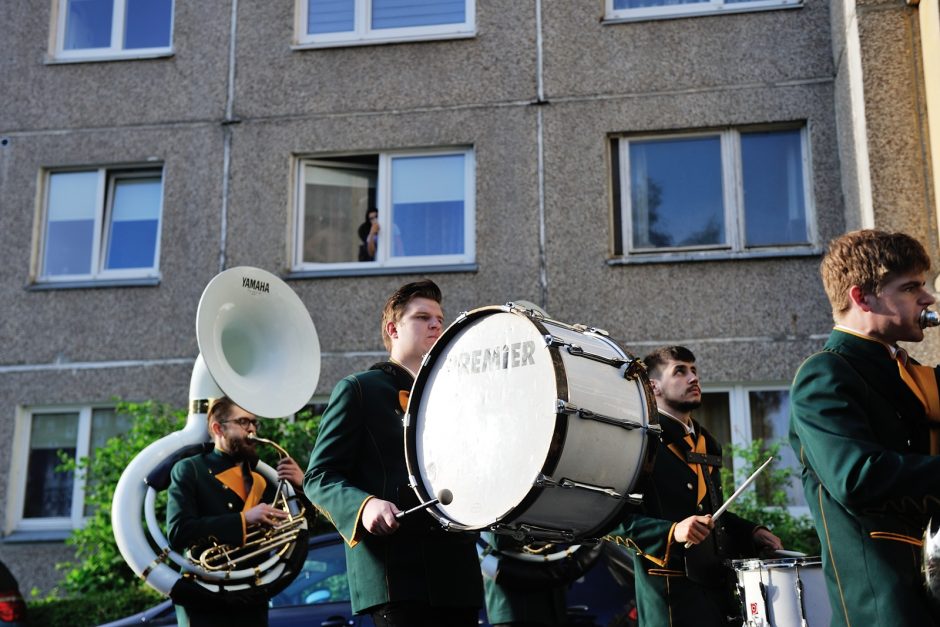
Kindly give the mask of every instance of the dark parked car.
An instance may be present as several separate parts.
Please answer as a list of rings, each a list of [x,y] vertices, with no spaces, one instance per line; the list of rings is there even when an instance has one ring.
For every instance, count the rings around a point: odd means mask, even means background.
[[[356,616],[351,613],[344,552],[340,536],[334,533],[312,537],[309,542],[309,552],[302,572],[286,589],[270,600],[269,627],[370,627],[374,624],[368,616]],[[612,545],[609,551],[581,578],[570,584],[567,594],[569,625],[581,627],[633,627],[636,619],[629,615],[632,608],[633,581],[621,551]],[[175,614],[171,601],[165,601],[143,612],[100,627],[129,627],[133,625],[177,625]],[[485,613],[481,612],[481,625],[486,625]]]
[[[19,590],[17,581],[4,564],[0,561],[0,624],[4,627],[26,627],[26,606],[23,598]]]

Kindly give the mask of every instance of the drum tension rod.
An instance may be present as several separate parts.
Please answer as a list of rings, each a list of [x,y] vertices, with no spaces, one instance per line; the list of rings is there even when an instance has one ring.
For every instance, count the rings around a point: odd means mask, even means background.
[[[615,426],[619,426],[628,430],[642,429],[646,426],[633,420],[615,418],[584,409],[562,400],[558,399],[556,402],[556,410],[558,413],[571,414],[576,414],[579,418],[597,421]]]
[[[622,494],[618,493],[615,489],[602,487],[575,481],[565,478],[560,481],[556,481],[552,478],[542,473],[540,473],[534,482],[535,486],[540,487],[557,487],[565,489],[580,489],[604,494],[611,497],[619,499],[624,498]]]

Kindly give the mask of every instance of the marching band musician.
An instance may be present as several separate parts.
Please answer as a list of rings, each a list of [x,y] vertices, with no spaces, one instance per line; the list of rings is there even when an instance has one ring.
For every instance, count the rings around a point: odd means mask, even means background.
[[[721,462],[721,445],[692,416],[691,412],[701,405],[702,396],[694,354],[683,346],[669,346],[658,349],[644,358],[659,412],[662,440],[652,472],[638,488],[645,495],[639,510],[627,515],[622,525],[614,534],[626,538],[626,545],[634,551],[637,610],[640,625],[706,627],[740,624],[740,608],[733,594],[735,574],[722,562],[727,559],[756,555],[760,548],[782,549],[781,540],[767,529],[726,511],[716,522],[710,516],[723,502],[719,473]]]
[[[927,626],[940,624],[940,615],[926,593],[921,569],[921,537],[931,515],[936,523],[940,512],[940,457],[935,456],[940,410],[935,369],[919,366],[897,342],[919,342],[925,337],[918,318],[936,300],[925,288],[925,276],[931,262],[921,243],[906,234],[863,230],[848,233],[832,241],[821,265],[821,275],[836,325],[822,351],[810,356],[796,373],[791,389],[790,441],[803,466],[802,483],[821,543],[823,570],[833,613],[831,625],[858,625]]]
[[[253,470],[258,462],[255,442],[248,437],[250,433],[257,433],[259,418],[234,403],[229,397],[213,400],[207,415],[208,429],[214,445],[213,451],[181,459],[172,467],[167,508],[167,536],[171,547],[178,552],[193,548],[193,555],[213,542],[235,546],[243,546],[248,528],[256,525],[272,527],[289,515],[285,512],[266,503],[273,502],[277,489],[276,484],[270,484],[259,474]],[[268,604],[265,598],[251,600],[239,598],[237,592],[225,597],[215,596],[204,602],[193,600],[180,603],[175,599],[178,622],[182,626],[204,627],[242,625],[267,626]],[[277,478],[288,481],[301,494],[303,471],[294,460],[288,457],[277,464]]]
[[[305,476],[305,490],[311,501],[335,526],[344,539],[352,608],[355,613],[370,613],[376,626],[475,626],[482,601],[481,572],[475,548],[475,535],[446,532],[423,510],[397,520],[396,515],[418,501],[408,483],[402,419],[412,385],[422,359],[444,330],[440,288],[429,279],[403,285],[386,301],[382,319],[383,341],[390,354],[388,361],[374,365],[370,370],[348,376],[337,384],[322,418],[318,436]]]

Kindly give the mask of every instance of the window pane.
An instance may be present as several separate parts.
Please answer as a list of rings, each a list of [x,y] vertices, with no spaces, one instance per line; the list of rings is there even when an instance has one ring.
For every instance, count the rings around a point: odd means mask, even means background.
[[[30,448],[26,482],[26,489],[23,518],[60,517],[70,517],[73,487],[73,474],[69,472],[58,472],[54,470],[60,463],[58,456],[60,450],[73,457],[76,451],[76,443],[78,431],[78,413],[33,414],[30,437]]]
[[[720,137],[710,137],[654,140],[630,142],[629,149],[633,244],[636,248],[715,245],[725,243],[723,192]]]
[[[772,391],[749,391],[748,396],[750,408],[752,437],[763,439],[765,443],[781,443],[779,453],[773,466],[777,468],[789,468],[794,471],[786,490],[788,505],[806,505],[800,478],[800,466],[792,449],[787,442],[789,425],[789,393],[785,390],[774,390]],[[758,489],[762,488],[759,480]]]
[[[319,263],[353,262],[359,259],[360,247],[364,240],[361,230],[367,220],[367,211],[375,208],[375,190],[379,159],[375,156],[349,158],[349,165],[309,164],[304,169],[304,194],[303,261]]]
[[[466,0],[372,0],[372,29],[396,28],[448,24],[460,24],[465,22],[466,6]]]
[[[312,35],[328,33],[355,31],[354,0],[308,0],[307,33]]]
[[[113,12],[113,0],[68,0],[66,11],[66,22],[63,48],[67,50],[93,48],[109,48],[111,44],[111,36]]]
[[[460,254],[464,253],[465,154],[448,156],[400,157],[392,160],[392,197],[393,211],[392,254],[396,256],[411,256]]]
[[[614,9],[633,9],[649,7],[667,6],[691,4],[704,3],[709,3],[711,0],[614,0]]]
[[[172,10],[172,0],[127,0],[124,48],[128,49],[169,47],[170,41]]]
[[[50,174],[46,233],[43,269],[46,276],[78,274],[89,274],[92,269],[92,250],[95,224],[98,181],[98,173],[93,171]]]
[[[127,433],[132,425],[130,416],[116,413],[113,408],[101,408],[92,410],[92,420],[89,453],[89,459],[93,459],[97,449],[105,445],[108,439]],[[86,496],[96,482],[96,477],[89,474],[86,485]],[[83,514],[88,517],[94,513],[94,508],[86,503]]]
[[[733,456],[731,452],[731,444],[732,440],[731,427],[730,400],[728,392],[703,392],[702,397],[702,405],[697,411],[693,412],[693,417],[709,431],[722,446],[723,467],[733,470]]]
[[[160,213],[161,187],[161,177],[149,177],[145,178],[122,178],[114,181],[111,220],[107,243],[106,269],[137,268],[150,268],[154,265]]]
[[[802,243],[807,242],[806,213],[804,194],[801,136],[799,129],[777,132],[746,133],[741,136],[746,235],[746,246],[760,246]]]

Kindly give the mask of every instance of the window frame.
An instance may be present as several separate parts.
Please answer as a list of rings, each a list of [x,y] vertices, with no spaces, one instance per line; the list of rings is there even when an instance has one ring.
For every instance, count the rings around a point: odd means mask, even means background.
[[[159,279],[161,238],[164,215],[165,181],[165,165],[146,164],[142,165],[103,166],[61,168],[47,168],[43,174],[42,196],[39,228],[37,233],[35,282],[49,286],[60,284],[73,284],[77,282],[90,282],[96,285],[110,281]],[[98,177],[95,201],[95,218],[92,236],[91,269],[90,273],[54,275],[47,274],[45,264],[50,208],[50,188],[53,175],[71,172],[96,172]],[[160,186],[159,211],[157,221],[153,265],[147,268],[106,269],[108,236],[113,226],[115,187],[117,181],[139,178],[152,178],[159,175]]]
[[[617,178],[612,183],[614,191],[613,260],[624,262],[646,262],[704,260],[730,258],[820,254],[816,226],[816,212],[813,194],[812,161],[808,124],[800,123],[727,127],[662,133],[622,134],[612,136],[612,175]],[[725,239],[724,243],[705,245],[662,247],[633,247],[634,232],[629,148],[632,142],[657,140],[692,139],[718,137],[720,142],[722,193]],[[741,136],[752,133],[799,130],[803,187],[802,191],[806,225],[806,241],[797,243],[763,246],[746,246],[743,168],[741,152]]]
[[[463,0],[465,4],[465,21],[461,23],[406,27],[390,29],[374,29],[370,28],[373,0],[354,0],[354,30],[335,33],[312,35],[307,32],[310,0],[295,0],[295,43],[293,47],[298,49],[328,47],[383,44],[388,43],[453,39],[474,37],[476,33],[475,7],[477,0]]]
[[[614,9],[614,0],[605,0],[605,23],[617,23],[637,21],[694,17],[773,10],[801,8],[804,0],[754,0],[738,2],[728,2],[724,0],[710,0],[706,2],[688,2],[678,5],[646,7],[631,9]]]
[[[68,16],[68,0],[56,0],[54,18],[55,33],[52,60],[56,62],[81,62],[88,61],[140,59],[174,55],[174,29],[176,0],[172,0],[169,21],[169,44],[165,46],[127,49],[122,46],[126,27],[126,10],[128,0],[112,0],[112,12],[111,41],[108,47],[67,50],[65,46],[65,33]]]
[[[73,478],[71,508],[70,516],[30,518],[24,516],[29,458],[31,452],[30,441],[33,416],[45,414],[78,413],[78,420],[75,459],[88,458],[90,451],[93,417],[95,410],[114,409],[113,404],[80,404],[21,406],[16,411],[8,488],[7,517],[6,532],[29,533],[66,532],[83,527],[89,517],[84,514],[85,506],[86,477],[83,469],[77,469]]]
[[[476,172],[475,151],[473,147],[441,147],[432,149],[409,149],[377,152],[333,153],[326,155],[307,155],[296,157],[296,169],[295,200],[293,204],[292,272],[314,275],[334,275],[404,274],[419,269],[448,271],[474,268],[476,257]],[[303,261],[305,188],[304,167],[311,163],[325,163],[334,158],[357,155],[377,155],[378,161],[375,192],[380,228],[376,260],[327,263]],[[464,252],[459,254],[414,256],[390,256],[393,217],[391,169],[393,160],[398,158],[448,156],[459,155],[464,157],[464,210],[463,214]]]
[[[729,407],[729,424],[733,445],[739,447],[747,446],[753,441],[752,420],[749,393],[754,392],[772,392],[781,391],[789,393],[789,384],[785,382],[750,382],[746,383],[711,384],[701,386],[703,394],[724,393],[728,395]],[[794,516],[810,515],[808,505],[787,505],[787,511]],[[791,478],[794,482],[797,489],[802,490],[802,486],[799,473],[799,467],[795,467]],[[741,467],[746,463],[744,459],[735,456],[733,462],[736,468]],[[789,447],[788,437],[784,435],[781,446]],[[719,442],[724,447],[727,443]],[[753,485],[748,490],[754,490]]]

